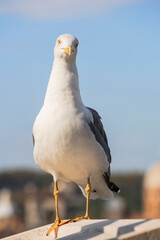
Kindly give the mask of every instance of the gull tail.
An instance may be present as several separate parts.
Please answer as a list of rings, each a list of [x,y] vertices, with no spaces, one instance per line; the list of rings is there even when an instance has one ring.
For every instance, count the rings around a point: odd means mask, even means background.
[[[120,189],[117,185],[110,181],[110,178],[106,172],[103,174],[103,176],[105,181],[110,190],[117,193],[120,193]]]

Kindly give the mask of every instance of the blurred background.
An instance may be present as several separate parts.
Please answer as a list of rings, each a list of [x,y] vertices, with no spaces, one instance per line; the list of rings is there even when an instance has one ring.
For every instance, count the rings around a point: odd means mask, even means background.
[[[103,124],[107,134],[112,156],[112,179],[121,189],[121,193],[111,201],[105,201],[101,200],[91,201],[90,210],[92,218],[160,218],[160,112],[159,108],[160,98],[160,13],[160,2],[156,0],[93,0],[83,1],[63,0],[57,1],[45,0],[0,0],[0,87],[1,91],[0,98],[0,152],[0,238],[53,222],[55,217],[55,212],[53,192],[53,181],[51,176],[41,171],[33,160],[32,131],[34,120],[42,105],[53,62],[53,50],[56,39],[60,34],[71,33],[79,39],[77,62],[79,73],[81,94],[85,105],[96,109],[102,117]],[[85,200],[79,188],[72,183],[60,182],[60,214],[62,218],[73,218],[84,214],[85,208]]]

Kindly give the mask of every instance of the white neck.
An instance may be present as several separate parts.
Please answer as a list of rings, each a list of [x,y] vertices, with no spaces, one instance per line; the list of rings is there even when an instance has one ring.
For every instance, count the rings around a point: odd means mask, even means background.
[[[53,63],[53,65],[49,81],[45,98],[44,103],[44,105],[48,104],[50,105],[54,103],[55,101],[58,102],[62,102],[63,100],[72,101],[73,104],[76,105],[78,104],[78,106],[83,105],[80,94],[79,86],[78,73],[75,61],[69,62],[67,62],[63,59],[55,59]]]

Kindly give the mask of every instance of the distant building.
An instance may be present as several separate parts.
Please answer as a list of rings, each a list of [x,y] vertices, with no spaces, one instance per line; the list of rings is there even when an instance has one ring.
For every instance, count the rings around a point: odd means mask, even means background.
[[[14,215],[14,206],[11,199],[11,191],[8,189],[2,189],[0,192],[0,218],[6,218],[10,217]]]
[[[145,218],[160,218],[160,161],[151,166],[151,168],[149,168],[144,177],[143,188],[143,214]]]
[[[14,205],[12,201],[12,192],[8,189],[5,188],[0,190],[0,238],[17,233],[17,232],[24,231],[23,225],[21,220],[16,214]]]
[[[38,191],[36,185],[32,183],[28,183],[25,185],[24,192],[25,196],[24,201],[24,215],[25,225],[26,229],[28,229],[40,226],[41,222],[41,220],[39,212],[39,201],[37,193]]]

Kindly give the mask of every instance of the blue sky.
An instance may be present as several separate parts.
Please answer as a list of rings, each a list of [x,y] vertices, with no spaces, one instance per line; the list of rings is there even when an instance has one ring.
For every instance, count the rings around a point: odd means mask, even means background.
[[[82,99],[86,105],[96,109],[101,115],[107,134],[112,155],[112,171],[144,171],[154,162],[160,160],[160,46],[160,2],[152,0],[130,1],[115,0],[116,5],[108,5],[103,1],[93,1],[93,7],[87,6],[83,13],[83,6],[79,5],[67,9],[62,14],[56,5],[53,12],[46,9],[43,13],[43,4],[49,0],[43,2],[41,10],[37,7],[34,11],[28,0],[28,7],[19,6],[19,0],[9,0],[0,2],[0,81],[1,85],[0,104],[1,113],[0,136],[0,169],[28,167],[35,168],[32,143],[32,128],[34,120],[42,105],[53,61],[53,49],[56,38],[63,33],[70,33],[76,36],[80,41],[77,61]],[[14,1],[17,8],[11,8]],[[72,4],[72,0],[68,2]]]

